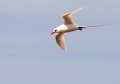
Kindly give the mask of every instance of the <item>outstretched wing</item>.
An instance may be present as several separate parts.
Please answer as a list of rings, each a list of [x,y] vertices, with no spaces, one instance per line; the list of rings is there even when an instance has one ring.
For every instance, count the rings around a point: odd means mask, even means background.
[[[74,24],[74,22],[72,18],[72,14],[73,14],[80,10],[81,8],[82,10],[82,7],[78,9],[68,13],[64,15],[63,16],[64,20],[64,24]]]
[[[67,50],[65,43],[64,38],[65,33],[59,33],[56,37],[56,41],[57,43],[64,52],[68,51]]]

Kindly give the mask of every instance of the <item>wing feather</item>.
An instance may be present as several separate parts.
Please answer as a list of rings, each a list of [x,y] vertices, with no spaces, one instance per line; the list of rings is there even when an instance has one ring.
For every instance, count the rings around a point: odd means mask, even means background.
[[[68,51],[67,50],[65,43],[64,38],[65,33],[59,33],[56,37],[56,41],[57,43],[64,52]]]
[[[82,9],[82,7],[78,9],[77,9],[64,15],[63,16],[64,20],[64,24],[74,24],[73,17],[72,19],[72,14],[73,14],[80,10],[81,9]]]

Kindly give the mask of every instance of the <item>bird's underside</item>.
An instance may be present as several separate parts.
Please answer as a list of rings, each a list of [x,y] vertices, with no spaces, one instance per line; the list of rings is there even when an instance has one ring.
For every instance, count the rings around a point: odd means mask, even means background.
[[[90,26],[80,26],[76,25],[72,17],[72,13],[73,14],[80,10],[81,9],[83,8],[78,8],[80,9],[75,10],[64,15],[63,14],[64,24],[59,26],[52,31],[51,34],[51,35],[55,33],[59,33],[58,34],[56,37],[56,41],[57,43],[64,52],[68,51],[67,50],[65,42],[64,37],[67,32],[71,32],[77,30],[82,30],[84,28],[97,27],[102,26],[106,26],[104,25]]]
[[[68,31],[72,31],[76,30],[77,29],[73,29],[71,30],[71,27],[70,27],[67,25],[72,25],[72,26],[75,25],[76,27],[74,20],[73,22],[72,14],[73,14],[80,10],[81,9],[83,8],[78,8],[80,9],[75,10],[64,15],[63,14],[64,21],[64,25],[65,25],[68,26],[68,30]],[[56,37],[56,41],[57,43],[64,52],[68,51],[67,50],[64,38],[66,32],[62,32],[64,33],[59,33]],[[73,28],[74,28],[74,27],[73,26]]]
[[[77,26],[73,20],[72,15],[73,14],[80,10],[81,9],[83,8],[78,8],[80,9],[75,10],[64,15],[63,16],[64,21],[64,25],[58,26],[60,27],[55,28],[51,34],[58,33],[59,33],[56,37],[56,41],[57,43],[64,52],[68,51],[67,50],[65,42],[64,37],[67,31],[68,32],[75,31],[77,27]],[[58,28],[58,29],[57,30],[57,28]],[[64,32],[61,32],[62,31]]]

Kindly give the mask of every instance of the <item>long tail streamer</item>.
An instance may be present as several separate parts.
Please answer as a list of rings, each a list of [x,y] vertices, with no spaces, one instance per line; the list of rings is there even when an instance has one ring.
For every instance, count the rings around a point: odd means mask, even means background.
[[[103,25],[91,26],[87,26],[84,28],[95,27],[107,26],[111,24],[103,24]]]

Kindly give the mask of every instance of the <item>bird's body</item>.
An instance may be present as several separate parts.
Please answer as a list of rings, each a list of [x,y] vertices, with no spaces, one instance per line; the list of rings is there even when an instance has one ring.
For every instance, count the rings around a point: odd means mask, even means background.
[[[54,29],[58,29],[56,30],[60,32],[56,32],[58,33],[69,32],[71,32],[77,30],[78,30],[78,26],[73,24],[69,24],[67,25],[63,24]]]
[[[58,34],[56,37],[56,41],[57,43],[64,52],[68,51],[67,50],[64,39],[65,34],[69,32],[71,32],[77,30],[82,30],[83,28],[90,27],[98,27],[96,26],[79,26],[76,24],[75,23],[72,18],[72,14],[73,14],[80,10],[81,9],[83,8],[78,8],[80,9],[75,10],[64,15],[63,14],[64,24],[61,25],[56,28],[52,31],[51,35],[55,33],[59,33]]]
[[[80,9],[75,10],[64,15],[63,16],[64,20],[64,24],[61,25],[54,29],[52,33],[50,34],[59,33],[56,37],[56,41],[59,46],[60,46],[63,51],[67,51],[67,50],[64,39],[65,33],[75,31],[75,30],[79,30],[80,27],[77,25],[75,23],[72,18],[72,14],[73,14],[83,8],[78,8]],[[82,28],[82,27],[81,26],[81,28]]]

